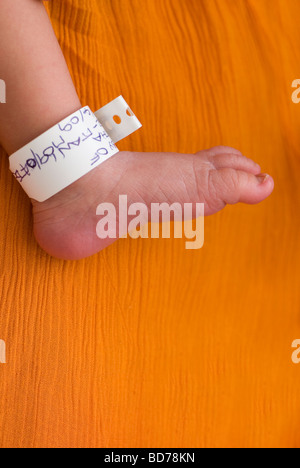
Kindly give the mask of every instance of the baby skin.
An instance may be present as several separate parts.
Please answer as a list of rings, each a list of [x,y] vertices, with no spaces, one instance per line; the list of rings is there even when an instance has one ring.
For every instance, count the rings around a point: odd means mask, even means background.
[[[116,240],[112,238],[98,239],[96,232],[96,225],[100,218],[96,214],[96,207],[101,203],[112,203],[117,209],[120,195],[128,195],[128,204],[142,202],[150,209],[151,202],[162,203],[204,203],[206,215],[211,215],[223,209],[226,205],[239,203],[256,204],[267,198],[273,192],[274,182],[271,176],[262,173],[259,165],[233,148],[221,146],[193,154],[120,152],[62,191],[43,203],[32,200],[34,219],[34,234],[41,247],[52,256],[64,259],[75,260],[93,255]]]
[[[44,250],[53,256],[64,259],[79,259],[96,254],[116,239],[99,239],[95,230],[100,217],[95,214],[99,203],[112,203],[117,209],[120,195],[128,195],[128,204],[142,202],[149,208],[151,203],[205,203],[205,215],[211,215],[223,209],[226,205],[239,203],[256,204],[267,198],[272,192],[274,185],[272,177],[262,174],[259,165],[244,156],[237,150],[226,147],[218,147],[193,154],[120,152],[62,191],[43,203],[39,203],[33,200],[34,232],[37,241]],[[70,75],[68,68],[42,1],[36,0],[0,0],[0,76],[6,83],[8,91],[7,102],[0,106],[0,143],[9,155],[13,153],[56,124],[82,107]],[[107,96],[102,96],[103,102],[107,102]]]

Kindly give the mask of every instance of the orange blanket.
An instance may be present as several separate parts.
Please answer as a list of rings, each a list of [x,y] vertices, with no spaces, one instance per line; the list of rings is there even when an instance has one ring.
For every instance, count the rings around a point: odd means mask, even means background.
[[[2,154],[0,194],[1,229],[0,273],[1,289],[0,335],[7,347],[7,364],[0,364],[0,447],[300,447],[299,424],[300,365],[292,364],[292,341],[300,337],[300,250],[299,246],[300,192],[298,186],[300,159],[300,106],[291,101],[293,79],[300,78],[300,4],[298,0],[176,0],[53,0],[47,7],[82,101],[96,110],[122,93],[143,124],[143,128],[118,145],[121,150],[192,152],[218,144],[234,146],[261,163],[263,169],[274,176],[277,188],[271,198],[257,207],[241,206],[228,208],[220,214],[206,219],[204,248],[199,251],[185,251],[184,240],[122,240],[92,258],[78,262],[65,262],[51,258],[39,249],[33,238],[30,202],[9,173],[7,158]]]

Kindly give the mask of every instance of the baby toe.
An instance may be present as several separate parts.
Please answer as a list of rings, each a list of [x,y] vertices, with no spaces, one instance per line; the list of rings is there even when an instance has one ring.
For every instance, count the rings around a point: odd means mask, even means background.
[[[242,155],[235,154],[231,153],[227,154],[221,154],[213,156],[211,160],[216,169],[228,168],[242,171],[249,172],[255,175],[259,174],[261,171],[259,164],[248,158]]]
[[[211,148],[206,151],[212,155],[225,154],[231,154],[242,155],[242,153],[238,150],[232,147],[219,145]]]
[[[267,198],[272,192],[274,188],[274,182],[271,176],[264,174],[259,174],[255,175],[248,172],[225,168],[210,172],[209,182],[211,186],[210,189],[211,193],[214,193],[215,200],[227,204],[234,204],[239,203],[256,204],[261,202]]]

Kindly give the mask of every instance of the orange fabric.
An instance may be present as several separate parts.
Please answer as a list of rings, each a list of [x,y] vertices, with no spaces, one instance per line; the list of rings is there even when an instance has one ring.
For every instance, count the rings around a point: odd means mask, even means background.
[[[227,144],[238,148],[261,163],[275,178],[276,190],[270,199],[257,207],[234,206],[206,220],[206,245],[201,251],[185,251],[184,240],[122,240],[92,258],[78,262],[66,262],[50,258],[38,248],[33,238],[30,202],[9,173],[7,158],[2,155],[0,192],[1,236],[0,270],[2,295],[0,321],[0,336],[7,344],[7,365],[0,365],[0,446],[6,447],[299,447],[300,367],[291,362],[291,342],[300,337],[299,250],[299,214],[300,192],[298,185],[300,136],[299,125],[300,107],[291,102],[291,82],[300,76],[299,0],[81,0],[53,0],[49,5],[49,12],[83,104],[88,104],[95,110],[122,93],[143,124],[143,129],[120,143],[119,149],[192,152],[218,144]]]

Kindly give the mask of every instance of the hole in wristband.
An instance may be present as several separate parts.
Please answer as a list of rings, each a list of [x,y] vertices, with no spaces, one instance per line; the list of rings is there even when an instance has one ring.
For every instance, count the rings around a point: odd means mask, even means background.
[[[121,119],[118,115],[114,115],[113,119],[115,123],[119,125],[120,123],[121,125],[122,120]]]
[[[134,116],[134,114],[129,107],[128,107],[126,111],[127,115],[131,117],[132,116]]]

